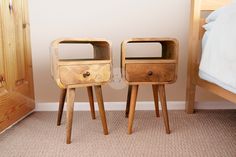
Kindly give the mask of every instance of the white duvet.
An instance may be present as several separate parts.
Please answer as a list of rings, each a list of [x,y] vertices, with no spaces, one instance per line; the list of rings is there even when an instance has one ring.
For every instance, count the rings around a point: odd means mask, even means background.
[[[209,81],[218,85],[236,94],[236,2],[232,3],[232,4],[222,8],[210,14],[206,20],[207,24],[203,27],[207,30],[203,38],[202,47],[202,51],[203,51],[199,69],[199,76],[203,79]]]

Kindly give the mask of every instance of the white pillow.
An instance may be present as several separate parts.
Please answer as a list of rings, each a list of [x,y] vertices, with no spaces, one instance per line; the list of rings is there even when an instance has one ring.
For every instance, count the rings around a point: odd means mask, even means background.
[[[214,20],[213,22],[208,23],[202,26],[206,31],[210,31],[214,25],[215,24]]]
[[[221,14],[225,12],[229,12],[235,9],[236,5],[236,0],[233,0],[232,3],[218,9],[212,12],[206,19],[206,23],[209,23],[215,21]]]
[[[212,12],[206,19],[206,23],[209,23],[215,21],[221,14],[227,10],[228,6],[225,6]]]

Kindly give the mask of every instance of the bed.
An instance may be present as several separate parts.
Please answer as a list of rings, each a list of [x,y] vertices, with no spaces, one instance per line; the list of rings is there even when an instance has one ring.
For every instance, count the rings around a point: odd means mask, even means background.
[[[204,80],[199,77],[199,64],[201,53],[201,41],[205,31],[202,27],[205,23],[205,17],[202,16],[206,12],[213,11],[232,2],[232,0],[192,0],[191,3],[191,9],[190,26],[188,54],[188,70],[187,79],[186,100],[186,112],[189,113],[194,113],[194,108],[196,89],[197,86],[201,87],[209,91],[230,101],[234,103],[236,103],[236,94],[217,85],[208,81]]]

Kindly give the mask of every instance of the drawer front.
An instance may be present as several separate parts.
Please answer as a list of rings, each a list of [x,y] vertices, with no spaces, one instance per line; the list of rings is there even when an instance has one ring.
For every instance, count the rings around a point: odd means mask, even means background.
[[[136,64],[126,64],[125,70],[126,76],[125,76],[127,81],[130,82],[161,82],[159,83],[166,82],[170,82],[175,81],[176,77],[176,64],[173,63],[169,64],[162,63],[162,64],[157,63],[151,64],[140,64],[134,63]]]
[[[87,84],[97,83],[101,83],[109,81],[111,73],[110,64],[90,64],[88,65],[76,65],[60,66],[59,69],[59,73],[61,82],[65,85]]]

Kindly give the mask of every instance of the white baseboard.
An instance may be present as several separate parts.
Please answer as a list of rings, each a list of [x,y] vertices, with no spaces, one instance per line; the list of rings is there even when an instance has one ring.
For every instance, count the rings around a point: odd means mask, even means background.
[[[235,104],[228,102],[203,102],[199,103],[196,103],[195,108],[198,109],[210,110],[227,109],[236,109],[236,104]],[[126,107],[126,102],[106,102],[104,103],[106,111],[124,111]],[[35,111],[57,111],[58,109],[58,103],[56,102],[52,102],[48,103],[36,103],[36,106]],[[169,110],[184,110],[185,108],[185,102],[183,101],[169,101],[171,102],[167,102],[167,105]],[[137,102],[136,109],[137,110],[154,110],[154,103],[151,101],[146,101],[144,102]],[[90,110],[89,103],[87,102],[76,102],[74,106],[74,110],[77,111],[88,111]],[[97,103],[95,103],[95,110],[98,110]],[[64,110],[66,109],[66,106],[65,105]]]

